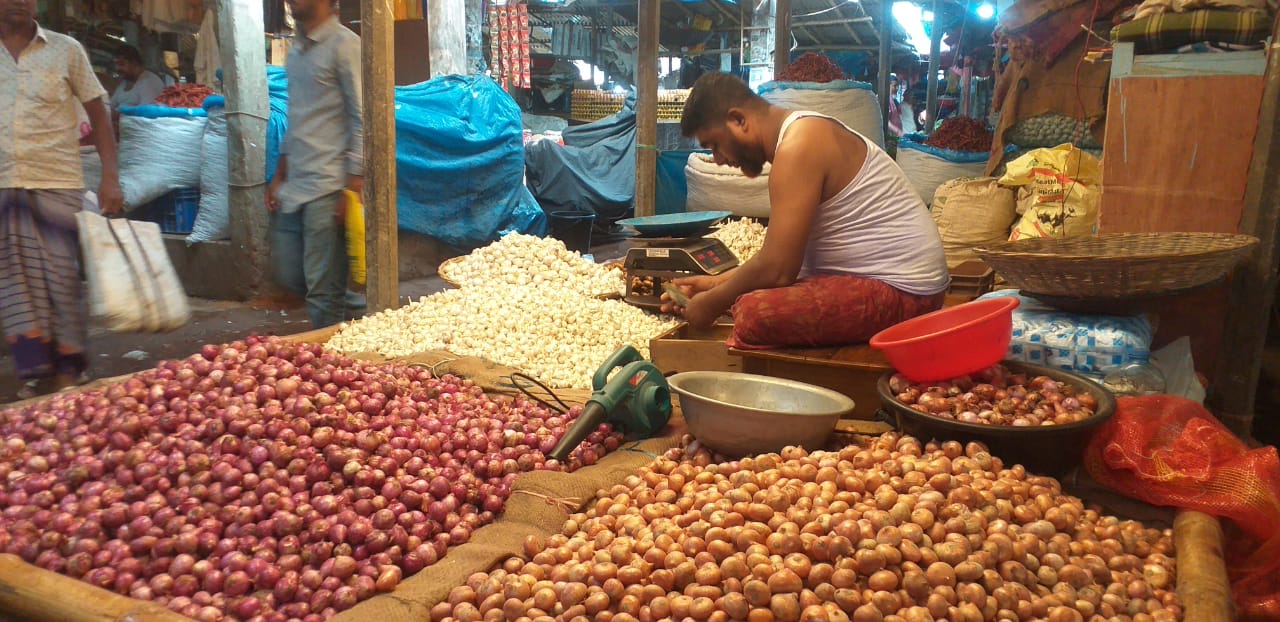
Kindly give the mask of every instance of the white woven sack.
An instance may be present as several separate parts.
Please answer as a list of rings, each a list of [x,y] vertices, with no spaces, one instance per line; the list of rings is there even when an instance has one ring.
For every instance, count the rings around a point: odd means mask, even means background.
[[[840,90],[781,89],[768,91],[762,95],[764,99],[777,106],[793,110],[815,112],[835,118],[882,148],[884,144],[883,118],[880,111],[879,100],[873,92],[864,88],[851,88]]]
[[[949,181],[937,188],[930,214],[938,228],[949,267],[953,268],[961,263],[979,258],[972,249],[978,246],[1008,240],[1010,229],[1016,219],[1014,194],[1012,190],[999,186],[997,178],[986,177],[982,178],[960,178]]]
[[[927,206],[932,204],[936,190],[948,181],[958,178],[983,176],[986,165],[985,161],[969,163],[955,162],[915,149],[905,149],[900,146],[897,153],[896,161],[908,179],[912,187]]]
[[[209,110],[202,143],[202,158],[204,165],[201,170],[200,185],[201,194],[198,211],[191,233],[186,239],[188,244],[229,239],[229,170],[226,121],[223,108],[216,107]]]
[[[77,214],[80,241],[88,284],[90,312],[114,332],[163,332],[176,329],[186,324],[190,318],[189,301],[165,248],[158,223],[108,218],[82,211]]]
[[[691,153],[685,169],[687,185],[687,211],[727,211],[740,217],[768,218],[770,213],[768,178],[771,167],[767,162],[761,175],[751,179],[735,167],[717,165],[710,154]]]
[[[171,191],[199,186],[201,175],[201,152],[206,119],[202,117],[175,117],[147,118],[121,114],[119,164],[120,178],[126,209],[133,209],[146,204]]]

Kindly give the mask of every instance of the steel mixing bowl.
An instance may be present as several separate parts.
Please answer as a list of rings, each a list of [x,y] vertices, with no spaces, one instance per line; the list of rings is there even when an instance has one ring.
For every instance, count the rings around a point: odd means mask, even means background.
[[[743,373],[708,371],[692,371],[674,375],[668,378],[671,389],[678,395],[683,414],[692,435],[713,450],[729,456],[737,457],[777,452],[788,446],[800,446],[812,451],[821,448],[842,416],[855,410],[853,400],[835,391],[791,380]]]

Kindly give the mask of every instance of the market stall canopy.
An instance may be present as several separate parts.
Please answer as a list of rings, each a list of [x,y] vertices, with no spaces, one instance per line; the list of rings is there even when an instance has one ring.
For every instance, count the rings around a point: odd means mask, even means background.
[[[553,55],[589,61],[597,60],[590,55],[598,52],[606,62],[610,54],[626,55],[636,47],[636,3],[611,0],[577,0],[569,2],[533,2],[530,6],[532,52],[536,55]],[[663,0],[660,56],[738,53],[743,28],[752,26],[753,5],[720,0]],[[792,18],[793,54],[808,51],[875,51],[879,44],[879,2],[866,3],[853,0],[792,0]],[[608,29],[616,42],[602,41],[593,47],[589,41],[584,45],[565,44],[556,30],[567,25],[580,27],[585,33]],[[893,27],[896,54],[916,54],[903,28],[896,22]]]

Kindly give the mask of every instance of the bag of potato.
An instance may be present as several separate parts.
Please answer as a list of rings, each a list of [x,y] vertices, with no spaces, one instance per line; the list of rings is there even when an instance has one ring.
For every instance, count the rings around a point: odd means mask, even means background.
[[[1011,227],[1016,219],[1014,194],[1012,190],[1000,186],[998,180],[992,177],[964,177],[947,181],[936,190],[931,210],[931,215],[939,231],[949,267],[953,268],[967,261],[978,259],[972,249],[977,246],[1007,240]]]
[[[1040,237],[1082,237],[1094,234],[1099,214],[1101,172],[1099,159],[1068,143],[1052,148],[1036,149],[1009,163],[999,184],[1018,188],[1017,211],[1021,216],[1009,239],[1014,242],[1020,239]]]

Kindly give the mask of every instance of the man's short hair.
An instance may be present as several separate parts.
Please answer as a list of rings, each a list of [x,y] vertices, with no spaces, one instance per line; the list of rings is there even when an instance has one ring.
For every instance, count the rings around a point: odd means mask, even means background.
[[[683,111],[681,121],[681,131],[684,136],[691,137],[698,131],[725,122],[730,108],[758,108],[767,107],[767,102],[752,91],[748,85],[736,76],[719,72],[712,72],[701,76],[694,84]]]
[[[141,65],[143,64],[142,56],[139,50],[135,46],[125,44],[118,47],[115,52],[114,58]]]

